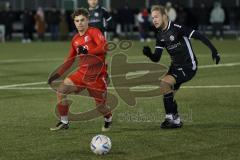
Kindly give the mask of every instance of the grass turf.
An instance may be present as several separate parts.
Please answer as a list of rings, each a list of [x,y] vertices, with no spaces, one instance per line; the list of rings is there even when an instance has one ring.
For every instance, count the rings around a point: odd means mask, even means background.
[[[63,62],[63,58],[68,54],[69,43],[61,42],[46,42],[44,43],[33,43],[29,44],[13,43],[9,43],[1,44],[0,51],[0,126],[0,159],[17,160],[28,160],[32,159],[45,160],[55,159],[60,160],[69,159],[73,160],[82,159],[96,160],[95,159],[133,160],[184,159],[237,159],[240,155],[239,151],[240,145],[239,135],[240,131],[239,123],[240,119],[239,113],[240,113],[239,101],[240,91],[239,87],[215,88],[182,88],[176,96],[179,106],[179,110],[184,120],[184,128],[175,130],[161,130],[159,126],[164,116],[163,112],[162,96],[150,98],[137,98],[138,104],[132,108],[128,107],[120,98],[118,107],[114,112],[114,123],[111,131],[106,133],[101,133],[102,117],[91,121],[71,123],[70,129],[66,131],[52,132],[48,128],[54,126],[57,120],[54,114],[55,98],[54,92],[50,90],[32,89],[26,89],[26,87],[48,87],[44,84],[28,86],[24,86],[20,89],[15,88],[3,89],[2,86],[15,84],[39,82],[46,81],[50,72]],[[225,66],[214,68],[212,67],[199,69],[197,74],[194,79],[183,85],[186,86],[239,85],[240,71],[240,65],[234,66]],[[225,40],[223,41],[213,41],[222,56],[222,63],[240,63],[239,46],[239,42],[231,40]],[[98,134],[105,134],[111,138],[112,142],[112,150],[108,155],[102,156],[96,156],[91,152],[89,144],[92,137]],[[129,62],[151,62],[141,55],[141,49],[144,43],[133,42],[133,47],[126,51],[116,50],[107,57],[110,64],[111,57],[121,51],[128,55]],[[213,65],[210,52],[204,45],[197,41],[193,41],[193,47],[199,62],[199,66],[209,65]],[[72,106],[72,111],[83,111],[94,107],[92,101],[83,99],[78,97],[72,97],[76,103]],[[161,63],[168,65],[169,61],[168,56],[165,51],[161,61]],[[148,45],[154,46],[154,42]],[[115,94],[114,90],[110,90]]]

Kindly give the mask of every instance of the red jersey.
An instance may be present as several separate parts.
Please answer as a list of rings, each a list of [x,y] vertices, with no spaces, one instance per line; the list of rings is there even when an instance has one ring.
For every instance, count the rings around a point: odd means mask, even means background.
[[[85,34],[81,36],[77,33],[73,38],[71,42],[71,46],[68,57],[65,60],[65,64],[62,68],[60,72],[61,75],[64,71],[65,71],[70,68],[77,56],[79,57],[80,57],[78,72],[80,72],[86,74],[87,72],[93,74],[93,72],[97,73],[98,74],[104,72],[106,72],[105,58],[107,47],[106,48],[107,43],[105,38],[99,29],[93,27],[89,27],[85,33]],[[79,56],[77,54],[77,50],[80,45],[84,47],[89,51],[86,55],[82,54]]]

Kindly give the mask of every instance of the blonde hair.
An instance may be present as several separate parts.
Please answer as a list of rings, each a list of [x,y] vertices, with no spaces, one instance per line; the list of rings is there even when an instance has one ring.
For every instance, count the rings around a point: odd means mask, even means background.
[[[152,5],[151,12],[155,11],[159,11],[162,15],[167,15],[165,7],[164,7],[160,5],[154,5],[153,7]]]

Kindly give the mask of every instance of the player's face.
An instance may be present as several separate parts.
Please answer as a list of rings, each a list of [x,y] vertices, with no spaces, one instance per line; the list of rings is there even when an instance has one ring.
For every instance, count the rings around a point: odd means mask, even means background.
[[[74,17],[74,23],[76,27],[79,32],[85,32],[87,30],[88,26],[88,18],[82,15],[81,15]]]
[[[97,6],[98,2],[98,0],[88,0],[88,3],[90,7],[95,8]]]
[[[164,24],[163,19],[163,15],[158,11],[152,11],[151,15],[152,17],[152,21],[155,27],[157,28],[161,28],[162,29]]]

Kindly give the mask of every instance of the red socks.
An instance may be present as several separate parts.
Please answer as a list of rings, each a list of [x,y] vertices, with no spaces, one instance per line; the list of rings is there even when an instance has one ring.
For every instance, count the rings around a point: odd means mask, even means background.
[[[58,111],[61,117],[62,116],[67,116],[68,115],[69,107],[68,105],[63,105],[60,103],[58,104],[57,105]]]

